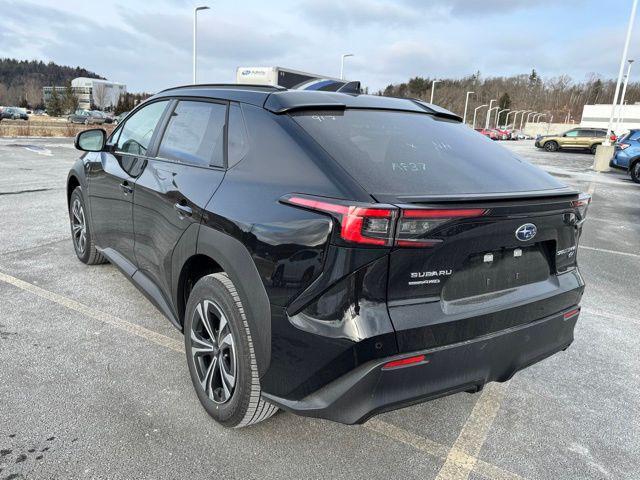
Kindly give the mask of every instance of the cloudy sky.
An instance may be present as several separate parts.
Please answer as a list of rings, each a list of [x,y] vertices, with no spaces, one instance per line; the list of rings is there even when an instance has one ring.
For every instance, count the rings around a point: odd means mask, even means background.
[[[341,53],[355,53],[355,57],[347,59],[345,70],[347,78],[360,80],[374,90],[416,76],[459,77],[478,71],[487,76],[523,73],[535,68],[545,77],[567,74],[580,81],[593,72],[608,77],[616,77],[632,0],[394,0],[241,0],[156,0],[152,1],[124,0],[81,1],[77,0],[0,0],[0,56],[51,61],[61,64],[84,67],[112,80],[126,83],[129,91],[155,91],[172,85],[191,83],[192,8],[196,3],[210,5],[212,10],[199,13],[199,80],[203,82],[234,82],[236,66],[282,66],[338,77]],[[640,25],[636,25],[630,55],[640,58]]]

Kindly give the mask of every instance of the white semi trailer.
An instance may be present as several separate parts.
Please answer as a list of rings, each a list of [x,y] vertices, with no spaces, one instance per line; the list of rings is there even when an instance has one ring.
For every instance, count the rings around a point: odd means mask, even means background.
[[[236,83],[241,84],[278,86],[290,89],[297,89],[327,91],[340,91],[354,93],[359,93],[360,89],[360,82],[351,82],[339,79],[285,68],[279,67],[238,67],[236,73]]]

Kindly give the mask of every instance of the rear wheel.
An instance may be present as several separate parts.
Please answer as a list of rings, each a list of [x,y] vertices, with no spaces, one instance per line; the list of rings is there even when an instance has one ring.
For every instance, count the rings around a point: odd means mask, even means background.
[[[555,152],[559,150],[559,146],[557,142],[553,141],[549,141],[544,144],[544,149],[549,152]]]
[[[82,262],[90,265],[106,263],[105,257],[97,251],[86,215],[86,210],[81,187],[76,187],[72,193],[69,203],[69,213],[72,238],[75,251],[78,258]]]
[[[219,423],[227,427],[244,427],[264,420],[276,413],[277,408],[262,399],[253,342],[244,308],[234,285],[225,273],[216,273],[201,278],[196,284],[190,294],[186,310],[184,330],[186,355],[191,378],[198,397],[202,405],[210,416]]]
[[[633,163],[629,171],[631,178],[635,183],[640,183],[640,160]]]

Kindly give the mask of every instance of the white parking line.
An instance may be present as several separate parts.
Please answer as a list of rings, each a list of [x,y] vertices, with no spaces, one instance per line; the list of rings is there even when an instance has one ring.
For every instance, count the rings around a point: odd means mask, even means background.
[[[140,337],[144,338],[154,343],[178,352],[184,352],[184,343],[141,326],[124,320],[109,314],[96,310],[81,303],[58,294],[44,289],[25,281],[4,273],[0,272],[0,281],[9,284],[87,316],[93,319]]]
[[[435,480],[466,480],[475,467],[478,461],[478,456],[499,409],[508,384],[489,383],[484,389],[462,429],[456,441],[448,453],[444,464]]]
[[[614,254],[631,257],[636,258],[640,258],[640,254],[636,254],[627,252],[621,252],[621,251],[605,249],[580,245],[579,248],[581,249],[601,252],[606,253]]]

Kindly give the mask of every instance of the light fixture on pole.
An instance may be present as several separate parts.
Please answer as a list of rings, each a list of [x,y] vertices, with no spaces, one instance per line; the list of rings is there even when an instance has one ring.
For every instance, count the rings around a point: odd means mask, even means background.
[[[479,106],[474,109],[473,121],[472,128],[475,129],[477,112],[479,109],[489,106],[486,104],[484,104]]]
[[[475,93],[473,91],[469,91],[466,93],[466,97],[465,104],[463,118],[463,123],[466,124],[466,118],[468,105],[470,93],[471,94]]]
[[[197,13],[202,10],[211,9],[207,6],[200,6],[194,8],[193,27],[193,84],[197,84]]]
[[[345,58],[354,56],[354,54],[350,53],[346,53],[348,54],[343,54],[342,53],[341,58],[340,79],[344,79],[344,62]]]
[[[430,103],[433,104],[434,100],[434,98],[435,84],[440,82],[440,80],[433,80],[432,83],[431,90],[431,94]]]
[[[638,0],[633,0],[631,12],[628,25],[626,38],[622,54],[618,76],[608,125],[606,137],[604,140],[603,145],[607,146],[611,146],[611,133],[615,111],[624,69],[624,64],[627,59],[627,54],[632,32],[635,19],[638,2]],[[594,167],[595,165],[595,159],[594,161]]]
[[[489,127],[490,114],[491,110],[493,110],[492,106],[493,102],[494,102],[498,101],[495,99],[491,99],[490,101],[489,108],[487,112],[485,125],[485,129],[488,129]]]

